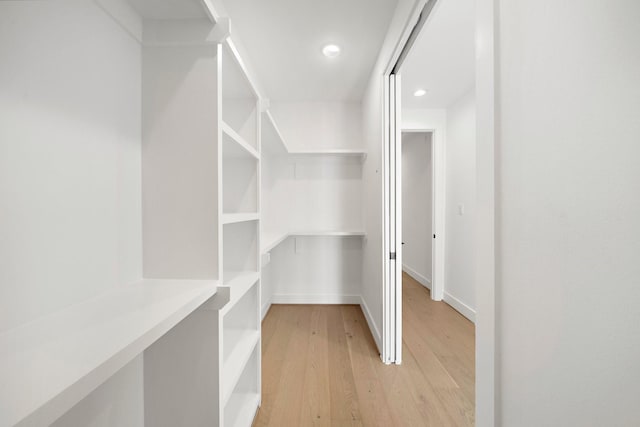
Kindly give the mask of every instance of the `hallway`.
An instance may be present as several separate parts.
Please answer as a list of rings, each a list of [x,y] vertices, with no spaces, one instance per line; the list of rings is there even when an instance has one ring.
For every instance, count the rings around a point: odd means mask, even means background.
[[[474,424],[474,345],[474,325],[446,304],[432,301],[427,290],[405,273],[403,277],[404,358],[402,366],[387,366],[382,364],[360,307],[355,305],[273,305],[263,323],[263,350],[262,404],[253,426],[304,426],[309,425],[332,426],[354,425],[373,426],[468,426]]]

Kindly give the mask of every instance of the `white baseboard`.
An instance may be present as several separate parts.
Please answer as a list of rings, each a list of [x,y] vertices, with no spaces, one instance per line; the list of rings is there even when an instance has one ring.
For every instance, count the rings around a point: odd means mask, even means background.
[[[365,298],[360,297],[360,305],[363,312],[369,328],[373,336],[378,349],[379,353],[382,354],[381,348],[382,348],[381,334],[375,323],[368,307],[364,299]]]
[[[413,278],[419,283],[430,290],[431,290],[431,280],[424,276],[419,273],[410,267],[404,264],[403,265],[403,271]]]
[[[461,314],[469,320],[475,324],[476,311],[467,305],[457,298],[453,296],[445,291],[444,294],[443,300]]]
[[[263,305],[262,307],[261,320],[264,320],[265,317],[271,307],[272,303],[272,301],[271,299],[267,301]]]
[[[272,296],[271,303],[274,304],[354,304],[359,305],[361,300],[360,295],[320,294],[276,294]]]

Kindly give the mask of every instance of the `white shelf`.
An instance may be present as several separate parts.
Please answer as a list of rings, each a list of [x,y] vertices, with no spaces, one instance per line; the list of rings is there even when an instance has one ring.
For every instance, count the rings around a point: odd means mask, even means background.
[[[238,332],[237,336],[239,340],[234,346],[232,351],[223,366],[223,377],[221,383],[223,392],[222,395],[223,406],[228,402],[236,385],[249,361],[260,338],[260,332],[256,330],[246,330]]]
[[[338,230],[328,231],[321,231],[315,230],[317,231],[296,231],[288,233],[291,236],[315,236],[320,237],[324,236],[347,237],[358,237],[365,236],[365,231],[342,231]]]
[[[277,246],[287,238],[289,237],[289,232],[282,232],[280,233],[264,233],[261,237],[261,241],[262,245],[261,252],[263,254],[269,252]]]
[[[260,401],[260,397],[258,393],[233,393],[225,409],[225,413],[230,413],[237,414],[236,418],[233,421],[228,427],[250,427],[252,424]]]
[[[359,157],[363,160],[366,159],[366,151],[362,150],[344,149],[327,149],[325,150],[307,150],[289,151],[289,154],[294,155],[317,156],[342,156]]]
[[[244,222],[255,221],[259,220],[260,215],[257,213],[236,213],[232,214],[223,214],[222,221],[223,224],[230,224]]]
[[[263,233],[261,240],[264,243],[261,247],[261,253],[264,254],[272,250],[289,237],[362,237],[367,234],[363,231],[344,231],[340,230],[326,231],[321,231],[316,230],[312,231],[300,231],[276,233]]]
[[[256,159],[260,159],[260,155],[256,149],[249,144],[234,130],[226,123],[222,121],[222,132],[230,138],[229,140],[235,143],[237,148],[241,149],[241,151],[251,156]],[[233,152],[232,155],[238,155],[241,153]]]
[[[0,401],[2,405],[0,412],[0,426],[20,424],[48,425],[72,407],[196,309],[217,293],[218,282],[193,280],[142,280],[59,312],[6,332],[0,335]]]
[[[264,128],[263,137],[263,146],[270,152],[276,154],[282,154],[308,156],[330,156],[353,157],[359,157],[363,162],[366,158],[367,152],[361,149],[329,149],[307,150],[290,150],[287,145],[281,132],[276,124],[272,114],[267,110],[263,115],[264,118],[263,123]]]
[[[285,144],[284,139],[274,120],[272,115],[268,110],[263,113],[262,127],[263,125],[262,142],[263,151],[264,150],[274,154],[287,154],[289,151]]]
[[[229,288],[230,301],[220,310],[224,313],[228,312],[247,292],[250,289],[257,283],[260,278],[260,273],[247,271],[245,272],[224,272],[224,286]]]

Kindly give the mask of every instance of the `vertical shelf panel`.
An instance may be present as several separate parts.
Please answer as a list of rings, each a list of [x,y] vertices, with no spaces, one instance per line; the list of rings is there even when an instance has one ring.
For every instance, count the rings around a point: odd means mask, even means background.
[[[224,409],[224,427],[250,427],[254,418],[257,408],[260,402],[260,397],[259,384],[255,380],[256,376],[259,371],[260,357],[260,342],[258,342],[255,347],[234,389],[226,403]]]
[[[228,39],[224,44],[219,46],[219,61],[218,66],[221,70],[221,91],[218,99],[221,110],[218,115],[219,132],[218,141],[221,156],[219,164],[220,217],[222,282],[229,290],[230,302],[218,312],[222,339],[219,356],[220,381],[219,404],[222,409],[220,424],[226,426],[250,426],[260,402],[261,347],[260,300],[261,296],[260,265],[260,191],[261,151],[259,97],[244,71],[240,60]]]
[[[227,124],[245,140],[248,144],[257,149],[258,147],[258,122],[257,117],[258,113],[257,102],[258,98],[251,84],[228,46],[224,45],[222,51],[222,77],[223,81],[222,94],[222,120]]]

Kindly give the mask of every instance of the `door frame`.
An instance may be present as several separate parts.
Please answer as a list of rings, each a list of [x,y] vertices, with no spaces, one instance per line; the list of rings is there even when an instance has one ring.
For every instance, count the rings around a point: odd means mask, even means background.
[[[445,130],[436,128],[402,128],[400,133],[427,133],[431,134],[431,240],[431,284],[430,295],[432,300],[439,301],[443,300],[445,278],[444,274],[446,254],[444,245],[445,239],[445,219],[446,205],[445,201],[446,177],[445,151],[443,134]],[[399,175],[398,186],[402,189],[402,175]],[[402,154],[402,140],[400,140],[398,150]],[[402,252],[404,247],[400,246]]]
[[[499,418],[497,409],[499,389],[496,350],[498,337],[496,331],[496,261],[498,250],[496,243],[496,155],[497,139],[496,128],[497,112],[496,93],[498,88],[496,75],[498,54],[498,0],[476,0],[476,192],[477,196],[475,248],[476,258],[476,409],[476,426],[481,427],[493,427]],[[398,136],[391,128],[398,118],[394,109],[392,118],[390,83],[393,71],[426,4],[433,0],[415,0],[415,4],[383,73],[383,138],[383,230],[384,247],[383,260],[383,315],[382,358],[385,363],[401,363],[401,353],[402,333],[401,303],[399,311],[394,309],[398,302],[395,298],[397,289],[397,274],[391,274],[390,249],[389,231],[398,225],[390,223],[389,202],[390,160],[390,147],[395,146]]]

